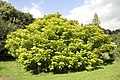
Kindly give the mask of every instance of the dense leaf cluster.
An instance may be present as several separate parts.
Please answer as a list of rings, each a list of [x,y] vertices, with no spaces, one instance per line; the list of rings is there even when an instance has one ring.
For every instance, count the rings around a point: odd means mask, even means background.
[[[26,29],[20,29],[14,32],[10,33],[7,37],[6,43],[8,43],[4,46],[8,49],[9,49],[9,54],[13,55],[14,57],[18,58],[18,61],[24,65],[28,70],[34,70],[38,72],[47,71],[61,72],[62,71],[69,71],[88,70],[92,70],[96,68],[104,63],[103,59],[109,59],[109,55],[114,46],[109,35],[104,34],[104,31],[99,28],[100,27],[94,26],[79,26],[78,22],[77,21],[69,20],[62,18],[60,14],[58,13],[56,14],[50,14],[40,19],[36,19],[35,22],[26,27]],[[106,56],[107,54],[107,58]]]

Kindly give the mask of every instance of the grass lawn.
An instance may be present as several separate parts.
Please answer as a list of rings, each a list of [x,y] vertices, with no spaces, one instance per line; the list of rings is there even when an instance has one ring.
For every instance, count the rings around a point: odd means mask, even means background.
[[[26,72],[23,68],[22,70],[22,65],[21,65],[18,63],[14,61],[9,61],[7,62],[0,62],[0,77],[7,78],[12,78],[16,80],[120,80],[120,62],[115,61],[114,64],[105,66],[104,67],[103,69],[100,69],[92,71],[86,72],[88,71],[79,72],[64,74],[55,74],[55,75],[51,73],[42,73],[38,75],[33,75],[29,72]]]

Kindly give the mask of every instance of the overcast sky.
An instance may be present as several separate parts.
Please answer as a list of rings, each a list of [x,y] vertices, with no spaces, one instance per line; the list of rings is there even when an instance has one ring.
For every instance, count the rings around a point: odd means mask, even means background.
[[[32,14],[35,18],[39,17],[43,17],[43,15],[50,14],[54,13],[59,12],[63,15],[62,16],[69,19],[78,20],[80,24],[81,23],[85,24],[87,23],[91,23],[92,19],[94,14],[97,13],[101,21],[101,25],[103,28],[112,30],[119,29],[120,27],[120,0],[7,0],[5,1],[9,2],[19,10],[23,11],[24,12],[28,12]]]

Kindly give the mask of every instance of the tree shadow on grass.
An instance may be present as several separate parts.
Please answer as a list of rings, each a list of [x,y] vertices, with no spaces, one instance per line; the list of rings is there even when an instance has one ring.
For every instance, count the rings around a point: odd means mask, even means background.
[[[29,72],[33,74],[33,75],[37,75],[43,73],[47,73],[60,74],[64,74],[71,73],[80,72],[87,71],[84,66],[82,66],[76,69],[76,68],[71,69],[71,70],[67,68],[65,68],[61,70],[57,69],[57,67],[54,71],[50,71],[47,67],[47,71],[43,71],[40,67],[38,67],[37,63],[32,63],[30,64],[34,66],[28,66],[25,68],[27,71],[31,71]],[[113,60],[108,60],[104,62],[106,63],[101,66],[98,66],[94,68],[93,69],[88,71],[88,72],[97,70],[102,69],[104,69],[103,65],[104,66],[113,64]]]
[[[5,68],[0,66],[0,70],[5,69]]]
[[[108,59],[104,60],[104,64],[103,65],[105,66],[114,64],[115,59],[113,58],[110,59],[106,60]]]
[[[120,75],[117,76],[120,78]]]
[[[33,75],[37,75],[43,73],[47,73],[45,74],[51,73],[55,75],[58,74],[65,74],[72,73],[81,72],[85,71],[90,72],[101,69],[104,69],[104,67],[100,66],[98,67],[95,68],[95,69],[88,71],[83,68],[84,69],[78,69],[74,70],[76,69],[72,70],[63,70],[59,71],[61,70],[49,71],[45,72],[41,71],[36,70],[38,69],[30,70],[27,71],[31,71],[29,72],[33,74]]]
[[[2,68],[4,67],[0,67],[0,70],[4,69]]]

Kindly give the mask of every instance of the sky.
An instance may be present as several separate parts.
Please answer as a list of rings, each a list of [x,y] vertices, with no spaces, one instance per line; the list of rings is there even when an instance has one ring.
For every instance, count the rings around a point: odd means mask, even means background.
[[[93,18],[94,14],[97,13],[100,19],[101,23],[100,25],[105,29],[115,30],[120,28],[120,0],[5,0],[8,2],[12,4],[15,8],[24,12],[28,12],[32,14],[34,18],[43,17],[43,15],[51,14],[56,13],[58,12],[62,14],[62,17],[72,20],[78,20],[79,23],[82,24],[80,23],[86,24],[91,23]]]

